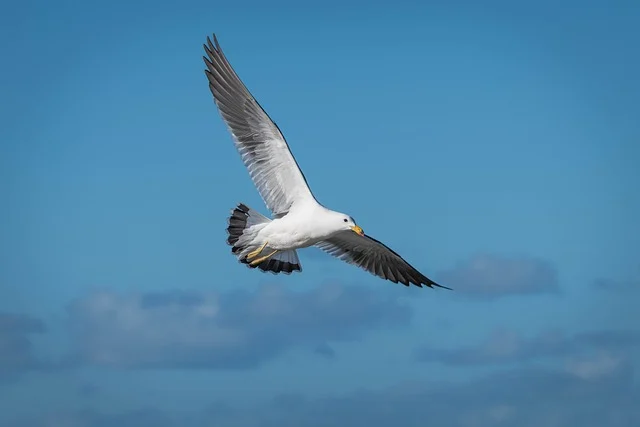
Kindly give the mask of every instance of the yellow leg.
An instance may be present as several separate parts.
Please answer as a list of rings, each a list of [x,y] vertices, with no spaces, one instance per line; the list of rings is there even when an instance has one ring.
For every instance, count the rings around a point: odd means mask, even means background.
[[[251,252],[248,254],[247,254],[246,258],[248,261],[258,256],[264,249],[268,243],[268,242],[264,241],[266,242],[256,250]]]
[[[250,262],[250,265],[253,266],[257,265],[273,256],[274,255],[278,252],[280,252],[278,250],[274,250],[274,251],[267,255],[254,260]]]

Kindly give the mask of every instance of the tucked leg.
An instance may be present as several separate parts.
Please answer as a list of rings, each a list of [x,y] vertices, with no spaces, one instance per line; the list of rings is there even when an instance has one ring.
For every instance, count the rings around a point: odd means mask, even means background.
[[[246,255],[246,259],[249,261],[254,258],[258,256],[264,249],[268,243],[268,242],[264,241],[266,242],[256,250],[255,250],[251,252]]]
[[[274,255],[278,252],[280,252],[278,250],[274,250],[269,254],[267,255],[254,260],[250,262],[251,267],[252,266],[255,266],[268,259]]]

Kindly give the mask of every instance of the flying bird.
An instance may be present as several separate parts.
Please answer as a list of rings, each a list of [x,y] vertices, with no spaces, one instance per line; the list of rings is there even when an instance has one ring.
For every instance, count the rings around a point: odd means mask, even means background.
[[[235,144],[254,184],[272,215],[270,219],[242,203],[233,209],[228,222],[227,241],[238,260],[251,268],[257,268],[265,272],[289,274],[302,269],[296,250],[315,245],[329,254],[351,264],[358,266],[383,279],[409,285],[447,288],[436,283],[421,273],[390,248],[364,233],[362,228],[349,215],[326,208],[316,200],[281,131],[245,86],[226,58],[214,33],[212,42],[209,36],[204,47],[206,54],[203,58],[206,65],[205,73],[216,105],[232,136]]]

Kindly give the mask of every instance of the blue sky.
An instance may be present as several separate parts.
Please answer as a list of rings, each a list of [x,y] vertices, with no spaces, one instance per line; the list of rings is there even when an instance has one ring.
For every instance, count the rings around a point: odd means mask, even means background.
[[[12,426],[267,426],[390,425],[509,426],[545,425],[630,426],[640,422],[637,368],[640,362],[640,319],[636,305],[640,290],[640,194],[638,188],[640,156],[640,58],[638,54],[640,7],[636,2],[439,2],[347,3],[251,2],[122,2],[90,3],[30,1],[5,7],[1,17],[0,202],[0,424]],[[317,198],[325,205],[351,214],[367,233],[388,244],[427,275],[455,291],[408,288],[383,281],[312,249],[300,251],[303,274],[270,276],[237,264],[224,240],[228,212],[240,201],[267,214],[212,100],[203,71],[202,44],[213,31],[239,75],[283,131]]]

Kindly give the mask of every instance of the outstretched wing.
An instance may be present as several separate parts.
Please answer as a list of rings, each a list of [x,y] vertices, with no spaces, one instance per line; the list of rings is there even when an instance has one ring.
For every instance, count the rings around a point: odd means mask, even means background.
[[[235,144],[254,183],[268,208],[277,216],[285,215],[294,203],[303,200],[315,200],[302,173],[295,160],[281,131],[247,89],[233,69],[222,51],[214,34],[214,43],[208,38],[205,47],[207,57],[203,57],[207,68],[205,72],[216,104],[233,137]]]
[[[328,253],[350,264],[356,265],[379,277],[396,283],[400,282],[406,286],[413,284],[419,287],[423,285],[430,287],[434,286],[449,289],[436,283],[422,274],[407,262],[398,254],[382,243],[366,235],[361,236],[351,231],[344,231],[329,239],[319,242],[316,246]]]

